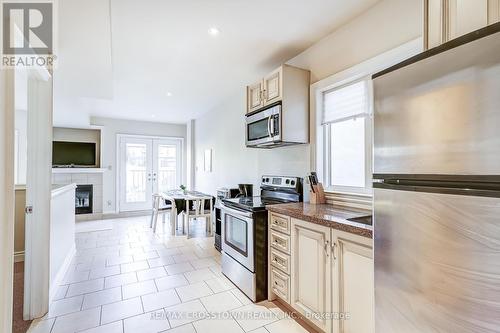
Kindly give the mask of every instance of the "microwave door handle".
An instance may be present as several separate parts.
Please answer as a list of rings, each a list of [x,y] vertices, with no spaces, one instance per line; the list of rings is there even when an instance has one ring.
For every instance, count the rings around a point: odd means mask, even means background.
[[[272,134],[272,116],[269,116],[268,119],[268,129],[267,127],[269,137],[270,137],[274,136]]]
[[[274,127],[274,116],[271,116],[270,123],[270,127],[271,137],[274,137],[275,128]]]

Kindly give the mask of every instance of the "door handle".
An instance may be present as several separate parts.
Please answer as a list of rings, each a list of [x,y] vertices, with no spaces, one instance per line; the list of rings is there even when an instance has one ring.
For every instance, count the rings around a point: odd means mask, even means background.
[[[334,241],[334,243],[332,243],[332,251],[333,259],[336,260],[337,258],[336,253],[336,249],[337,245]]]
[[[326,257],[329,257],[328,249],[329,247],[329,241],[327,240],[324,244],[324,250]]]

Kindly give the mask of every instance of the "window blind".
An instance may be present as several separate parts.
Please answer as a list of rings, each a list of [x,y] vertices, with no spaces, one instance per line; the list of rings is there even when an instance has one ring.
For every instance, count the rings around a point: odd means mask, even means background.
[[[363,117],[369,115],[370,111],[369,102],[369,80],[363,80],[325,92],[323,95],[323,118],[322,123],[327,124],[358,117]]]

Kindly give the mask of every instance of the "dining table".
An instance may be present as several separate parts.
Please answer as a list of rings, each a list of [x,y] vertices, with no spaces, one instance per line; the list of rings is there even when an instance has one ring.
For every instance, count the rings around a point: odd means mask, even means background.
[[[179,214],[183,216],[182,222],[183,229],[184,231],[184,224],[186,218],[189,224],[189,212],[193,209],[189,205],[193,202],[202,199],[206,199],[204,210],[212,210],[215,203],[215,197],[212,195],[197,191],[187,191],[179,189],[174,190],[170,190],[165,192],[162,192],[162,196],[165,201],[165,204],[171,206],[171,217],[174,222],[174,228],[172,228],[172,235],[175,235],[175,230],[178,225]],[[209,226],[210,233],[213,226]]]

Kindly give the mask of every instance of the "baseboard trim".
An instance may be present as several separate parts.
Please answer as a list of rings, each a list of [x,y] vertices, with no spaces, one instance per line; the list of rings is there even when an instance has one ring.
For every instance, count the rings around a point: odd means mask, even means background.
[[[71,248],[62,265],[56,275],[53,281],[51,281],[49,289],[49,303],[50,303],[57,292],[59,286],[63,280],[68,269],[76,253],[76,246],[74,242]]]
[[[25,252],[26,251],[16,251],[18,252],[14,252],[14,262],[16,263],[20,262],[24,262]]]

